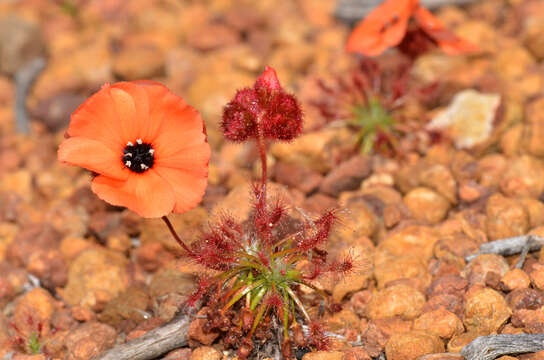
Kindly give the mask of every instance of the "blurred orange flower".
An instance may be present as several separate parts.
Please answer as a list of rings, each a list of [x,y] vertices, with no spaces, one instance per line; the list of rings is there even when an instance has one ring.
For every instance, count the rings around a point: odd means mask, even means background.
[[[445,28],[440,20],[419,4],[419,0],[386,0],[372,11],[368,16],[359,23],[350,35],[346,47],[347,51],[360,53],[369,56],[375,56],[379,55],[389,48],[398,45],[407,40],[406,35],[412,15],[415,21],[415,26],[422,36],[427,37],[428,42],[432,42],[439,47],[446,53],[451,55],[475,51],[477,47],[473,44],[457,36]],[[423,45],[420,41],[417,45]]]
[[[92,181],[92,191],[105,201],[113,205],[126,207],[144,217],[160,217],[172,212],[181,213],[193,208],[201,201],[207,185],[208,165],[210,154],[210,147],[206,140],[204,124],[199,112],[158,82],[148,81],[133,81],[105,85],[85,102],[72,114],[66,140],[62,142],[58,151],[59,161],[83,167],[98,174]]]

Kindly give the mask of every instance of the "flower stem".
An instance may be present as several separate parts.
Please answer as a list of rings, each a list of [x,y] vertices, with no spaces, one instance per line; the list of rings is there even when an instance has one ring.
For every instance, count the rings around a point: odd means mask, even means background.
[[[166,224],[171,233],[174,238],[178,243],[189,255],[189,256],[194,257],[195,255],[183,241],[178,235],[172,225],[168,218],[165,216],[163,216],[162,219]]]

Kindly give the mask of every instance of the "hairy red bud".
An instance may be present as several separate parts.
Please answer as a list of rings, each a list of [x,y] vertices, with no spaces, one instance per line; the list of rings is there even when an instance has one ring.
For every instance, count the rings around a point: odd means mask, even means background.
[[[276,72],[272,67],[266,66],[264,71],[255,83],[254,88],[257,90],[263,88],[267,90],[281,90],[282,88],[279,82]]]
[[[256,81],[253,88],[246,88],[238,91],[234,99],[225,106],[221,125],[225,136],[228,140],[239,142],[260,136],[270,139],[289,141],[300,135],[302,131],[302,110],[296,98],[284,91],[280,84],[274,69],[270,67],[266,67],[264,72]]]

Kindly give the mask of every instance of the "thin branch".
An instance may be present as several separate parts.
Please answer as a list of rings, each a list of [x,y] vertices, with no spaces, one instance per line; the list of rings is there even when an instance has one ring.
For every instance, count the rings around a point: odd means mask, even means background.
[[[500,356],[510,354],[516,354],[536,352],[544,349],[544,334],[501,334],[499,335],[493,335],[478,337],[461,350],[461,354],[468,360],[492,360]]]
[[[544,244],[544,238],[534,235],[524,235],[522,236],[512,237],[481,244],[478,252],[464,257],[467,262],[482,254],[497,254],[507,256],[517,254],[523,252],[526,247],[528,252],[539,250]]]
[[[93,358],[92,360],[147,360],[154,359],[174,349],[187,345],[187,335],[189,326],[191,319],[190,315],[182,314],[178,314],[175,318],[168,323],[152,330],[140,337],[121,345],[119,345]]]
[[[46,63],[45,58],[39,57],[28,62],[15,73],[16,96],[15,97],[15,114],[16,128],[18,133],[27,134],[30,132],[30,123],[29,116],[27,111],[26,102],[29,91],[30,91],[35,80],[45,67]]]

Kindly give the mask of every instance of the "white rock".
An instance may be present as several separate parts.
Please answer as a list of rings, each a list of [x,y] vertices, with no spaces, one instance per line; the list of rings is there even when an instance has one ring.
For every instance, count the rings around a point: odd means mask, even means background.
[[[434,118],[426,127],[431,130],[445,130],[448,135],[452,138],[457,148],[470,148],[486,141],[490,136],[493,129],[493,124],[501,99],[500,95],[496,94],[482,94],[475,90],[469,89],[456,94],[452,102],[447,109]]]

